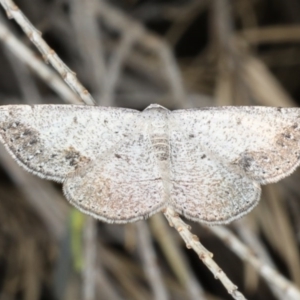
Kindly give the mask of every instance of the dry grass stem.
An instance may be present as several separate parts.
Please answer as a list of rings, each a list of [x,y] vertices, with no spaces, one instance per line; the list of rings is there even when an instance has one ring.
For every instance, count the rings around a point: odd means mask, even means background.
[[[150,285],[153,292],[153,298],[157,300],[165,300],[170,299],[167,292],[157,261],[157,257],[151,240],[151,235],[146,222],[141,220],[140,222],[136,223],[136,227],[138,240],[138,246],[140,255],[142,259],[143,267],[144,271],[147,276]]]
[[[125,35],[132,31],[140,32],[143,33],[136,42],[140,46],[146,50],[157,54],[160,58],[162,63],[161,68],[165,73],[173,99],[178,108],[182,108],[186,106],[186,97],[181,74],[171,50],[168,44],[162,39],[146,30],[143,26],[129,18],[116,9],[114,9],[111,5],[104,1],[100,1],[98,5],[98,12],[101,17],[109,26],[118,31],[123,35]]]
[[[53,186],[50,182],[47,182],[28,174],[23,170],[17,164],[9,155],[2,145],[0,147],[0,158],[2,166],[4,167],[13,181],[20,189],[22,191],[33,208],[41,215],[45,225],[56,239],[60,240],[63,236],[65,232],[65,225],[69,208],[64,200],[63,202],[63,197]]]
[[[97,299],[96,296],[96,285],[97,263],[97,221],[91,217],[87,217],[85,221],[85,226],[83,235],[84,239],[84,257],[83,280],[83,300],[93,300]]]
[[[70,2],[71,8],[71,20],[74,28],[78,49],[84,70],[84,77],[86,82],[88,82],[94,95],[97,95],[97,98],[101,96],[105,87],[108,82],[107,75],[106,77],[107,70],[105,62],[105,50],[103,46],[102,35],[100,27],[98,26],[97,17],[97,6],[98,1],[94,0],[83,1],[79,0],[74,0]],[[99,105],[99,98],[97,102]]]
[[[247,43],[252,44],[259,44],[266,43],[268,44],[273,43],[277,44],[280,43],[295,42],[299,42],[300,38],[300,25],[291,25],[289,26],[275,26],[262,28],[246,29],[238,33],[238,37],[245,39]]]
[[[238,234],[247,245],[251,249],[255,249],[255,253],[263,262],[265,264],[269,265],[271,268],[276,269],[276,267],[273,261],[266,248],[258,237],[256,232],[253,227],[255,226],[252,221],[250,225],[249,219],[245,218],[237,221],[233,223],[233,225]],[[259,275],[251,265],[247,263],[246,267],[251,268],[252,273],[249,277],[245,276],[245,283],[251,291],[256,289],[259,283]],[[286,294],[275,285],[267,281],[269,288],[278,299],[282,300],[286,299]],[[248,278],[252,275],[251,279]]]
[[[8,45],[9,44],[5,44],[6,38],[3,42],[6,47],[4,48],[4,52],[12,68],[15,75],[21,91],[23,95],[25,102],[29,104],[31,103],[35,103],[37,104],[42,102],[39,91],[37,85],[31,75],[30,70],[27,64],[21,61],[22,60],[15,59],[15,56]],[[0,15],[0,32],[2,26],[2,30],[7,31],[12,35],[9,29],[3,25],[7,20],[5,17]],[[13,39],[15,42],[14,44],[19,43],[15,36]],[[17,53],[19,53],[19,47],[14,47],[17,49]],[[63,82],[64,87],[69,91],[69,90]],[[61,83],[61,78],[59,78],[59,79]],[[2,34],[3,37],[3,31]]]
[[[123,299],[131,299],[135,300],[144,299],[148,299],[148,294],[146,290],[142,284],[138,284],[141,279],[142,274],[139,274],[139,276],[136,276],[136,270],[130,267],[130,264],[128,264],[125,257],[116,255],[112,250],[106,249],[103,247],[99,247],[99,254],[102,259],[103,264],[110,269],[115,278],[123,289],[124,293],[123,294]]]
[[[58,56],[53,49],[51,49],[42,37],[40,32],[35,28],[18,7],[13,1],[9,0],[0,0],[1,4],[6,11],[8,18],[14,18],[28,37],[41,53],[46,62],[50,62],[51,64],[57,71],[73,91],[75,91],[87,105],[93,105],[95,102],[90,94],[81,84],[77,79],[76,74],[66,66],[63,62]]]
[[[119,79],[123,64],[126,57],[130,52],[133,46],[136,41],[143,33],[142,27],[133,27],[130,31],[124,33],[119,43],[120,44],[112,55],[110,61],[107,72],[107,82],[103,90],[103,95],[101,99],[101,105],[108,106],[114,103],[114,93],[116,89],[118,79]]]
[[[279,273],[266,264],[260,259],[254,255],[254,253],[237,238],[228,229],[223,226],[217,226],[213,227],[207,227],[217,236],[224,241],[225,244],[237,255],[242,259],[250,263],[265,280],[274,285],[284,293],[288,299],[294,299],[292,300],[300,299],[300,292],[298,288],[288,280]]]
[[[262,62],[253,56],[246,56],[243,61],[243,72],[242,74],[243,78],[248,85],[251,92],[253,96],[260,105],[271,106],[287,107],[291,107],[295,105],[294,102],[287,93]]]
[[[1,20],[0,23],[0,39],[11,53],[19,59],[23,63],[25,64],[32,70],[51,88],[64,100],[69,103],[80,104],[81,102],[77,96],[69,89],[58,75],[40,60],[36,57],[35,53],[26,46],[18,39],[14,35],[4,24]]]

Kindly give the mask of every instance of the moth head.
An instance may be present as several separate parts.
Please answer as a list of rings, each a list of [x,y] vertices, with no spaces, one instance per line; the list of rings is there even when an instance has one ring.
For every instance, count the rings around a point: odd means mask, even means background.
[[[144,111],[151,110],[163,110],[168,111],[168,109],[158,104],[152,104],[148,106]]]

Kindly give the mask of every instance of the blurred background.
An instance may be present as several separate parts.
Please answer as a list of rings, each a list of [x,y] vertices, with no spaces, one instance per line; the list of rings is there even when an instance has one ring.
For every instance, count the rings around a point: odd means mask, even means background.
[[[300,2],[296,0],[139,0],[23,0],[16,2],[29,19],[42,33],[44,38],[92,94],[98,105],[127,107],[142,110],[151,103],[158,103],[171,109],[224,105],[298,106],[300,99]],[[159,299],[232,299],[220,282],[215,279],[195,253],[187,248],[176,231],[170,227],[161,213],[146,221],[125,225],[112,225],[96,221],[83,215],[70,206],[62,194],[60,185],[34,177],[24,171],[15,163],[1,146],[0,151],[0,300],[20,299],[29,300]],[[276,184],[263,187],[262,201],[248,216],[226,227],[251,249],[245,257],[239,256],[229,247],[228,240],[220,238],[211,230],[196,223],[187,221],[192,227],[192,231],[213,254],[216,261],[247,299],[294,299],[285,294],[286,286],[279,286],[270,279],[266,280],[258,273],[263,269],[248,262],[247,257],[253,255],[285,277],[295,286],[300,286],[300,264],[299,253],[300,231],[300,174],[297,170],[293,175]],[[1,7],[0,12],[0,104],[80,103],[79,99],[64,83],[51,66],[45,64],[42,57],[14,21],[9,21]]]

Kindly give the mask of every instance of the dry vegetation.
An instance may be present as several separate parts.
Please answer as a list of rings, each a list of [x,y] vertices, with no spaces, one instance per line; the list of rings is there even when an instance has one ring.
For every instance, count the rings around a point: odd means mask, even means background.
[[[81,103],[128,107],[142,109],[151,103],[159,103],[171,109],[219,105],[245,105],[296,106],[300,99],[300,3],[296,0],[180,0],[174,1],[112,0],[22,0],[17,3],[26,16],[43,35],[48,44],[69,67],[76,72],[82,86],[76,81],[75,74],[68,73],[49,49],[41,48],[44,58],[52,64],[76,92],[72,92],[50,65],[45,64],[37,50],[15,22],[7,20],[4,10],[0,10],[0,104],[17,103]],[[1,146],[0,151],[0,300],[20,299],[31,300],[158,299],[233,299],[243,299],[243,295],[230,295],[205,266],[213,267],[208,254],[189,231],[189,227],[169,211],[165,215],[178,232],[171,228],[163,214],[157,214],[148,221],[123,226],[105,224],[83,216],[70,207],[63,197],[59,186],[29,175],[15,164]],[[299,253],[300,231],[300,171],[279,183],[264,187],[261,203],[250,215],[225,227],[206,227],[186,221],[201,241],[214,255],[214,259],[247,299],[300,299],[300,260]],[[33,43],[43,44],[37,33],[30,35]],[[223,273],[215,268],[215,277],[222,279]],[[230,284],[224,279],[226,288],[230,290]],[[84,85],[92,95],[85,93]]]

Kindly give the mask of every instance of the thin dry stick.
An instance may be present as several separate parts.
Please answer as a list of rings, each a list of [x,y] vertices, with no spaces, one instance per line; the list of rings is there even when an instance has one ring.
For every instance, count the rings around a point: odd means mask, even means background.
[[[149,299],[149,293],[145,289],[140,283],[141,276],[135,276],[132,271],[124,257],[120,257],[115,253],[109,249],[104,248],[99,242],[99,255],[102,259],[105,266],[109,268],[110,271],[124,290],[125,296],[122,298],[136,300],[145,299]]]
[[[15,59],[15,56],[7,49],[6,48],[4,52],[11,66],[21,91],[22,91],[24,102],[30,104],[40,104],[42,103],[40,94],[35,81],[34,81],[31,73],[27,65],[24,64],[20,61]]]
[[[240,87],[237,91],[243,95],[248,96],[244,92],[246,89],[260,104],[274,106],[293,106],[293,101],[272,75],[261,61],[245,51],[244,40],[240,38],[240,35],[235,35],[232,22],[233,18],[230,13],[231,3],[227,0],[214,0],[215,23],[218,35],[219,43],[226,55],[225,58],[227,62],[226,72],[222,79],[221,84],[225,84],[225,88],[221,89],[218,98],[222,101],[226,91],[229,99],[234,97],[230,93],[232,89],[228,85],[226,90],[226,84],[230,77],[228,77],[228,71],[231,72],[238,73],[238,77],[236,78],[235,87]],[[236,100],[241,98],[239,95]]]
[[[286,107],[295,106],[294,102],[288,94],[282,87],[279,83],[263,63],[258,59],[250,55],[244,55],[243,60],[243,71],[241,74],[244,80],[251,91],[252,94],[255,98],[259,104],[268,106],[279,106]]]
[[[29,69],[27,65],[23,63],[19,60],[17,59],[16,61],[14,54],[10,52],[8,47],[4,47],[4,52],[11,66],[19,85],[26,103],[41,103],[41,98],[36,84],[32,77]],[[7,22],[7,21],[4,16],[0,15],[0,22],[4,22],[3,23]]]
[[[135,28],[140,30],[143,34],[137,41],[138,45],[152,52],[157,53],[161,60],[163,64],[162,68],[165,72],[174,100],[176,103],[177,107],[181,108],[186,107],[187,103],[186,102],[185,90],[183,84],[183,82],[180,71],[175,60],[171,50],[164,40],[153,34],[147,31],[142,25],[123,14],[108,3],[104,1],[99,1],[98,8],[98,12],[101,17],[112,28],[118,31],[123,34]]]
[[[214,234],[224,241],[227,246],[243,260],[249,262],[265,280],[269,282],[270,284],[275,285],[284,292],[289,299],[293,299],[295,300],[300,299],[300,292],[298,288],[276,271],[262,261],[254,255],[252,251],[246,246],[232,233],[228,229],[223,226],[216,226],[212,227],[208,227]]]
[[[238,233],[242,238],[242,240],[246,242],[249,247],[250,244],[250,248],[255,249],[255,252],[257,255],[262,261],[270,266],[275,269],[276,267],[267,251],[264,246],[259,239],[256,233],[251,227],[251,226],[248,221],[247,223],[248,218],[244,218],[233,223],[234,228],[235,228]],[[278,299],[284,300],[286,299],[286,295],[276,286],[267,282],[269,284],[269,288]],[[258,272],[255,272],[254,276],[258,276]]]
[[[97,264],[97,272],[96,276],[97,284],[97,290],[100,291],[101,291],[102,299],[117,300],[122,300],[125,298],[120,298],[122,297],[118,295],[115,286],[109,280],[108,282],[108,277],[103,271],[103,266],[99,264]]]
[[[69,103],[77,104],[81,103],[80,98],[77,97],[54,71],[47,66],[40,60],[36,57],[35,53],[26,46],[16,38],[12,32],[0,21],[0,39],[11,53],[19,59],[23,63],[25,64],[32,70],[51,88],[64,100]]]
[[[171,230],[170,228],[161,214],[155,214],[150,220],[151,231],[155,237],[163,251],[165,256],[169,262],[170,267],[176,275],[178,279],[182,286],[187,290],[188,296],[190,300],[202,300],[206,299],[203,288],[201,286],[190,267],[188,262],[184,254],[181,249],[181,244],[176,242],[172,236]]]
[[[41,34],[31,23],[25,16],[22,12],[14,2],[10,0],[0,0],[1,4],[6,11],[8,18],[14,18],[15,20],[33,43],[41,53],[46,61],[47,62],[49,61],[51,64],[58,72],[69,86],[82,98],[85,103],[92,106],[95,102],[94,100],[86,88],[84,88],[78,80],[75,73],[70,69],[64,63],[58,56],[53,49],[51,49],[41,36]]]
[[[99,24],[97,18],[98,18],[96,10],[97,4],[97,0],[89,0],[85,1],[79,0],[70,0],[71,10],[71,18],[76,37],[79,52],[83,63],[84,73],[86,80],[89,84],[94,95],[101,96],[104,88],[105,88],[107,81],[106,77],[105,52],[102,45],[102,36]]]
[[[247,41],[247,43],[254,44],[269,43],[267,44],[273,43],[277,44],[280,43],[295,42],[299,42],[300,38],[300,25],[289,25],[287,26],[278,26],[254,28],[249,29],[245,29],[238,33],[239,36]]]
[[[119,78],[124,60],[132,48],[133,44],[139,37],[142,33],[141,27],[134,27],[129,31],[124,33],[120,41],[120,46],[115,49],[115,53],[112,56],[110,60],[111,62],[108,69],[107,79],[106,84],[104,87],[102,101],[103,104],[106,105],[113,103],[114,99],[113,95],[117,84],[118,78]]]
[[[187,100],[180,71],[176,62],[173,54],[169,46],[165,44],[160,43],[157,48],[157,53],[162,61],[162,65],[168,78],[169,82],[170,89],[174,98],[175,103],[178,108],[185,108],[189,106]]]
[[[91,217],[87,217],[85,221],[84,236],[83,234],[84,240],[84,258],[83,281],[83,300],[96,300],[96,277],[97,271],[96,272],[97,265],[96,263],[97,259],[97,235],[96,226],[97,220]]]
[[[219,55],[219,66],[218,79],[215,93],[218,105],[230,105],[234,104],[239,105],[243,102],[247,101],[249,97],[245,84],[242,80],[241,73],[241,63],[237,51],[236,51],[233,43],[230,42],[234,32],[234,27],[230,1],[226,0],[214,0],[212,3],[212,22],[215,35],[216,49]]]
[[[255,3],[247,0],[245,2],[244,0],[234,3],[234,9],[236,17],[240,20],[241,24],[241,28],[245,29],[246,28],[252,28],[254,29],[259,26],[260,22],[258,18],[256,7]]]
[[[17,163],[12,159],[2,145],[0,147],[0,156],[1,164],[6,170],[16,185],[17,185],[27,198],[29,202],[41,217],[47,227],[52,234],[54,238],[60,241],[65,233],[65,224],[69,209],[68,205],[61,194],[53,186],[50,182],[47,182],[27,173],[19,167]]]
[[[264,232],[268,232],[268,238],[280,256],[284,258],[290,275],[294,282],[298,287],[300,284],[300,261],[298,244],[297,243],[289,213],[284,205],[277,185],[273,187],[269,185],[264,188],[265,196],[265,200],[262,205],[262,208],[258,214],[259,218],[259,222],[263,231]],[[269,214],[264,214],[263,210],[268,210]],[[274,225],[274,220],[276,220],[276,228]]]
[[[151,241],[151,235],[146,222],[142,221],[137,223],[136,222],[136,227],[138,239],[138,245],[140,254],[143,262],[143,266],[145,274],[146,274],[152,289],[154,295],[154,299],[159,300],[164,300],[169,299],[167,291],[162,279],[160,270],[158,267],[156,254]]]
[[[233,284],[231,280],[227,276],[224,272],[215,262],[212,258],[213,254],[208,251],[200,242],[198,237],[192,234],[190,230],[190,226],[183,222],[179,215],[175,212],[173,208],[169,207],[164,211],[165,218],[166,217],[171,225],[175,228],[181,236],[185,242],[188,249],[192,248],[198,255],[199,257],[208,268],[212,272],[216,279],[219,279],[224,286],[232,297],[239,300],[246,299],[237,289],[237,286]]]
[[[209,1],[205,0],[200,1],[192,1],[183,6],[173,7],[172,5],[164,10],[165,15],[168,19],[172,21],[172,25],[168,30],[165,35],[165,39],[174,47],[188,30],[188,29],[195,21],[203,11],[208,7]]]

